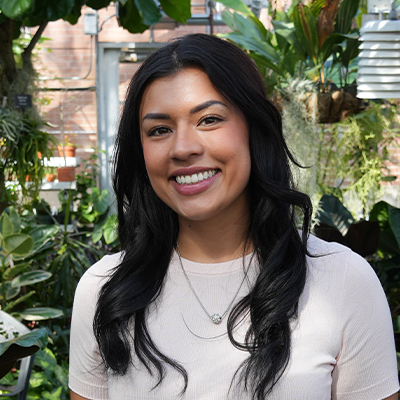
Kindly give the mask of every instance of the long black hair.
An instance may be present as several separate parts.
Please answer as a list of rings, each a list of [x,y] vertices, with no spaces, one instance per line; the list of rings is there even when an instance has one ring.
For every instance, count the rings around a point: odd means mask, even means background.
[[[233,346],[248,352],[249,356],[237,371],[246,390],[250,391],[254,399],[261,400],[271,391],[289,362],[291,341],[290,321],[296,317],[299,299],[305,285],[307,244],[312,204],[308,196],[295,190],[289,163],[296,163],[283,138],[281,118],[278,110],[266,97],[263,81],[256,66],[242,50],[228,42],[205,34],[193,34],[174,40],[155,52],[144,62],[131,81],[120,123],[115,146],[113,184],[117,200],[120,239],[124,257],[100,292],[94,322],[94,331],[105,366],[114,373],[124,376],[132,359],[132,350],[151,374],[157,372],[160,384],[165,374],[165,364],[171,365],[183,375],[186,389],[188,378],[186,370],[178,363],[159,351],[149,334],[146,321],[148,307],[160,293],[179,231],[177,215],[158,198],[151,186],[146,170],[140,136],[139,110],[144,90],[156,79],[171,75],[189,67],[197,67],[205,71],[213,85],[245,115],[248,124],[251,161],[251,174],[249,184],[251,215],[249,234],[261,271],[251,292],[235,305],[228,318],[228,334]],[[236,342],[232,332],[236,324],[248,312],[252,323],[243,343]],[[295,209],[303,213],[302,235],[298,232],[295,220]]]

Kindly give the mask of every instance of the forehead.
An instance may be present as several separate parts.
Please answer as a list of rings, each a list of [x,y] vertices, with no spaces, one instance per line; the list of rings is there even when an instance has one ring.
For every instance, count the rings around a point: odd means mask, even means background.
[[[217,100],[227,102],[227,100],[211,82],[209,78],[205,72],[198,68],[186,68],[172,75],[156,79],[148,85],[143,94],[140,109],[140,116],[149,111],[156,111],[162,108],[169,107],[173,107],[183,111],[185,105],[195,105],[210,100]]]

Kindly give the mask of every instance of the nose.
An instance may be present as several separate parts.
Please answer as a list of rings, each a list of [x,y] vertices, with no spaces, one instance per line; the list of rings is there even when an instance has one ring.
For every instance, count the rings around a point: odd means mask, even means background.
[[[204,150],[201,137],[195,128],[187,125],[182,126],[178,126],[173,136],[169,153],[170,159],[185,160],[198,156],[202,154]]]

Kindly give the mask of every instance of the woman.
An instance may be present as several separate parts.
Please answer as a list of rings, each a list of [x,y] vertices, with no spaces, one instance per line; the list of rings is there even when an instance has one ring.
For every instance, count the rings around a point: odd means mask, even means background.
[[[283,139],[280,114],[266,98],[262,79],[252,61],[236,46],[211,36],[195,34],[173,41],[149,57],[132,79],[121,120],[116,142],[114,186],[117,197],[120,236],[123,252],[103,259],[86,272],[77,289],[72,320],[70,383],[73,399],[317,399],[395,399],[398,388],[397,370],[390,316],[384,294],[377,278],[366,262],[346,248],[308,236],[311,208],[309,197],[294,190],[289,162],[295,162]],[[296,231],[295,208],[303,211],[302,233]]]

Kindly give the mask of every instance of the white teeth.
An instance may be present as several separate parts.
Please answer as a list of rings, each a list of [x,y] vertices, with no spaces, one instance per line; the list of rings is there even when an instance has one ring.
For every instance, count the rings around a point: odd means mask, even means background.
[[[199,180],[197,175],[195,174],[194,173],[191,177],[191,183],[197,183]]]
[[[213,169],[208,171],[201,172],[197,174],[187,175],[176,176],[175,179],[178,184],[190,184],[197,183],[210,178],[216,174],[217,170]]]

